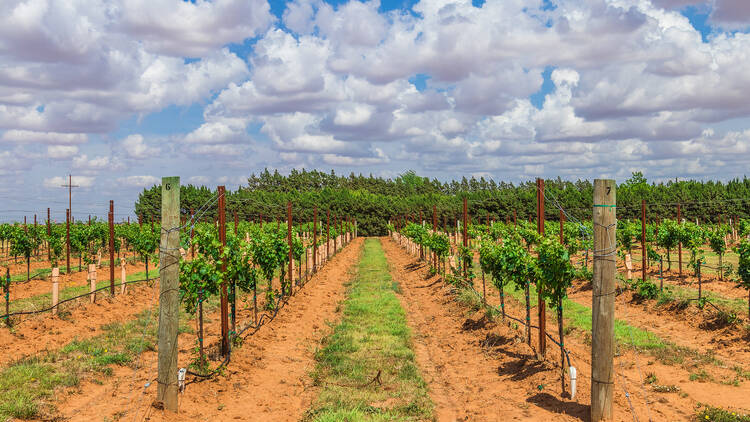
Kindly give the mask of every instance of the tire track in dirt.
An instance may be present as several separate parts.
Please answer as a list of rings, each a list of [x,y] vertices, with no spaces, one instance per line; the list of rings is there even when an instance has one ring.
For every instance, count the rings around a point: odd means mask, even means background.
[[[249,421],[298,421],[310,407],[317,394],[308,375],[315,365],[314,355],[322,338],[331,331],[329,324],[340,317],[339,303],[344,299],[347,281],[351,279],[362,249],[363,239],[359,238],[338,253],[293,296],[273,321],[245,340],[241,347],[234,349],[231,362],[223,375],[209,380],[190,384],[180,396],[179,412],[175,414],[158,410],[151,406],[156,398],[156,382],[152,382],[142,395],[144,385],[156,376],[156,352],[148,352],[143,355],[143,367],[134,374],[133,368],[117,367],[113,376],[102,385],[88,382],[81,386],[79,393],[62,399],[58,407],[60,415],[67,420],[86,421],[108,417],[115,420],[186,421],[242,420]],[[179,366],[185,368],[194,357],[193,346],[195,335],[184,334],[180,336]],[[238,327],[252,319],[252,312],[238,313]],[[216,317],[206,328],[210,331],[217,331],[218,322]]]
[[[465,318],[466,310],[456,302],[438,277],[427,278],[423,267],[410,257],[394,241],[383,237],[381,241],[391,268],[391,273],[402,289],[402,305],[407,311],[407,320],[412,330],[417,361],[429,386],[431,396],[436,406],[436,416],[439,421],[507,421],[512,420],[535,421],[568,421],[585,419],[589,407],[573,401],[563,401],[550,394],[540,392],[538,386],[547,383],[554,383],[558,372],[547,362],[537,362],[521,350],[526,346],[518,343],[518,339],[504,332],[499,335],[488,330],[495,325],[482,320],[475,321]]]

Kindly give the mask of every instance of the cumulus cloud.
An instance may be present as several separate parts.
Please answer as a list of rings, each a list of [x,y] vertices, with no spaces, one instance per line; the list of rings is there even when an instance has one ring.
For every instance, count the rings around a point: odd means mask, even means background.
[[[144,40],[147,50],[182,57],[201,57],[229,43],[240,43],[244,40],[259,35],[267,29],[273,21],[268,2],[263,0],[197,0],[193,2],[164,2],[145,0],[122,1],[118,22],[119,28],[130,35]]]
[[[47,157],[55,159],[65,159],[70,158],[78,154],[79,150],[77,146],[57,145],[52,145],[47,147]]]
[[[264,0],[199,0],[167,6],[164,2],[12,0],[0,3],[0,149],[0,159],[12,166],[2,171],[23,172],[39,157],[66,160],[76,172],[92,177],[105,170],[121,173],[120,185],[136,188],[151,176],[123,176],[126,164],[130,173],[154,175],[155,155],[175,151],[199,183],[215,182],[229,168],[316,166],[394,172],[407,167],[446,177],[478,173],[514,179],[544,175],[576,178],[605,174],[618,177],[640,167],[658,176],[684,172],[711,178],[720,162],[728,176],[745,172],[750,155],[728,151],[746,151],[750,109],[745,93],[750,91],[750,35],[741,31],[750,19],[747,2],[727,0],[557,0],[552,10],[536,0],[487,1],[477,8],[470,0],[420,0],[411,9],[382,13],[378,2],[347,1],[334,7],[321,0],[292,0],[277,21]],[[710,15],[711,35],[705,38],[681,12],[686,5]],[[99,145],[113,138],[108,156]]]
[[[8,130],[0,136],[0,142],[17,143],[37,143],[61,145],[66,145],[81,144],[86,142],[88,138],[86,134],[80,133],[64,133],[42,132],[37,132],[25,130]]]
[[[152,186],[160,184],[160,180],[156,177],[149,175],[137,175],[133,176],[121,177],[117,179],[118,184],[130,187],[136,187],[143,188]]]
[[[95,172],[107,169],[119,169],[120,165],[112,160],[109,156],[100,156],[89,158],[86,154],[82,154],[73,158],[73,163],[72,161],[73,168],[86,172]]]
[[[54,176],[56,177],[46,178],[43,181],[43,187],[50,189],[58,189],[64,185],[67,185],[69,181],[69,177]],[[82,188],[89,188],[93,186],[95,181],[95,177],[85,176],[72,176],[72,183]]]
[[[128,136],[121,141],[120,144],[124,150],[127,157],[135,159],[142,159],[159,153],[160,149],[156,147],[151,147],[147,145],[142,135],[138,134],[134,134]]]

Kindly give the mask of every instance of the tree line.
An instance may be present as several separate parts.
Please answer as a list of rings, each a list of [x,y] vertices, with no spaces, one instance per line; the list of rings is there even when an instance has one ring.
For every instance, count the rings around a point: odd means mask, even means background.
[[[461,214],[463,198],[467,198],[469,213],[474,221],[490,219],[512,221],[514,210],[518,219],[536,218],[536,183],[532,180],[516,184],[472,177],[445,182],[420,176],[411,170],[395,178],[355,175],[343,176],[314,170],[293,170],[287,176],[265,169],[262,173],[249,176],[247,185],[226,193],[227,221],[231,221],[235,212],[240,220],[258,221],[262,215],[265,221],[286,220],[286,202],[293,202],[293,220],[303,222],[312,221],[314,205],[318,207],[318,220],[325,222],[327,210],[331,212],[331,225],[335,218],[347,217],[356,218],[360,235],[383,235],[387,233],[387,221],[397,215],[410,215],[413,222],[421,214],[430,223],[435,205],[438,225],[453,226]],[[676,219],[677,203],[681,204],[681,217],[691,221],[698,219],[700,223],[716,223],[733,217],[750,218],[750,179],[745,177],[726,181],[677,180],[657,183],[648,181],[639,171],[617,186],[618,217],[622,219],[639,219],[641,211],[641,199],[647,202],[647,220]],[[584,221],[590,220],[593,194],[593,182],[588,180],[567,181],[559,178],[545,180],[545,219],[558,220],[558,205],[567,211],[568,217]],[[217,218],[217,207],[215,201],[216,189],[203,186],[181,186],[181,213],[185,218],[209,202],[201,220],[212,221]],[[135,205],[135,213],[143,221],[159,220],[161,196],[160,186],[154,186],[140,193]]]

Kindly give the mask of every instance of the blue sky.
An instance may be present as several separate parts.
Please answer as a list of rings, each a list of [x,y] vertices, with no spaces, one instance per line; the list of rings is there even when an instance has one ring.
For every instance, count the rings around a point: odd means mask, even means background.
[[[571,179],[607,176],[625,180],[632,171],[643,171],[650,180],[682,178],[717,179],[741,177],[750,163],[750,107],[743,95],[750,87],[741,70],[748,67],[750,3],[721,0],[617,0],[526,0],[506,2],[452,0],[359,2],[337,1],[195,0],[172,5],[144,0],[113,0],[120,14],[106,13],[103,0],[83,0],[67,7],[51,1],[34,13],[17,13],[43,5],[26,0],[10,0],[0,4],[0,64],[8,70],[0,81],[0,175],[15,182],[0,186],[1,219],[16,219],[54,204],[53,214],[61,215],[66,193],[58,185],[71,172],[82,187],[75,192],[80,212],[105,212],[108,199],[114,199],[121,217],[129,215],[138,192],[166,175],[180,175],[185,183],[238,187],[252,173],[267,167],[283,172],[302,167],[394,177],[409,169],[444,180],[474,175],[515,182],[541,176]]]

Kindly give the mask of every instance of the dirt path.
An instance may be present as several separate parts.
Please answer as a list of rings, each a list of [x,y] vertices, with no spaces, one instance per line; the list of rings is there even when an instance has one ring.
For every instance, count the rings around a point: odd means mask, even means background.
[[[656,306],[656,301],[638,301],[634,296],[632,291],[625,291],[615,297],[615,311],[620,319],[627,320],[630,325],[650,331],[663,339],[678,345],[695,349],[703,353],[712,353],[721,359],[730,367],[738,365],[747,366],[750,361],[750,338],[741,325],[723,327],[715,325],[716,311],[707,306],[702,310],[694,306],[681,309],[677,306]],[[569,292],[568,298],[587,307],[591,307],[591,289],[578,283]]]
[[[523,327],[484,320],[481,312],[473,312],[456,301],[456,297],[438,277],[427,278],[427,268],[405,252],[397,243],[389,239],[383,239],[386,254],[393,267],[394,278],[401,283],[405,298],[404,304],[412,319],[418,358],[434,396],[442,420],[588,420],[590,397],[590,365],[591,351],[584,334],[576,330],[566,337],[566,346],[578,371],[577,395],[573,400],[560,397],[559,348],[548,341],[547,361],[540,363],[533,357],[536,352],[525,343]],[[648,414],[654,420],[689,420],[694,416],[696,403],[703,402],[726,408],[742,407],[747,386],[738,387],[688,380],[689,372],[677,366],[663,365],[646,355],[625,351],[615,359],[617,389],[614,396],[615,421],[633,421],[630,405],[639,419],[648,420]],[[639,368],[644,376],[653,372],[661,385],[679,385],[681,393],[655,393],[648,384],[641,387]],[[519,318],[525,311],[523,305],[506,296],[506,311]],[[487,284],[488,300],[493,306],[499,303],[497,290]],[[556,324],[548,322],[547,328],[552,337],[558,338]],[[532,329],[532,344],[536,346],[538,330]],[[532,310],[532,324],[536,324],[536,310]],[[481,293],[481,277],[477,277],[478,288]],[[626,389],[630,394],[630,399],[625,396]]]
[[[391,240],[384,238],[382,243],[391,267],[391,274],[403,290],[402,305],[407,311],[407,319],[414,333],[414,344],[417,360],[429,385],[439,421],[468,421],[549,420],[561,421],[580,420],[588,410],[584,405],[572,401],[562,400],[538,389],[539,385],[556,385],[557,372],[552,372],[553,366],[533,361],[524,344],[515,344],[517,337],[507,331],[490,329],[495,325],[467,319],[465,315],[466,311],[447,291],[438,277],[426,278],[424,269]],[[507,345],[501,349],[494,353],[494,346]]]
[[[339,303],[344,298],[347,281],[351,278],[361,251],[363,239],[355,239],[351,244],[337,254],[294,296],[273,321],[245,340],[241,347],[235,349],[225,375],[203,382],[191,383],[180,397],[180,410],[178,414],[167,414],[151,406],[156,397],[156,382],[151,382],[147,388],[143,388],[156,374],[156,355],[153,351],[143,355],[141,369],[118,368],[112,377],[100,385],[89,381],[80,387],[80,393],[63,398],[58,406],[59,412],[66,420],[85,421],[104,418],[132,420],[201,421],[232,420],[267,421],[298,421],[313,402],[314,394],[308,374],[315,367],[314,354],[321,339],[330,332],[329,323],[339,318]],[[193,357],[194,335],[185,334],[180,337],[179,366],[185,367]],[[238,313],[238,321],[246,321],[253,317],[248,313]],[[211,332],[217,330],[216,319],[206,327]]]

